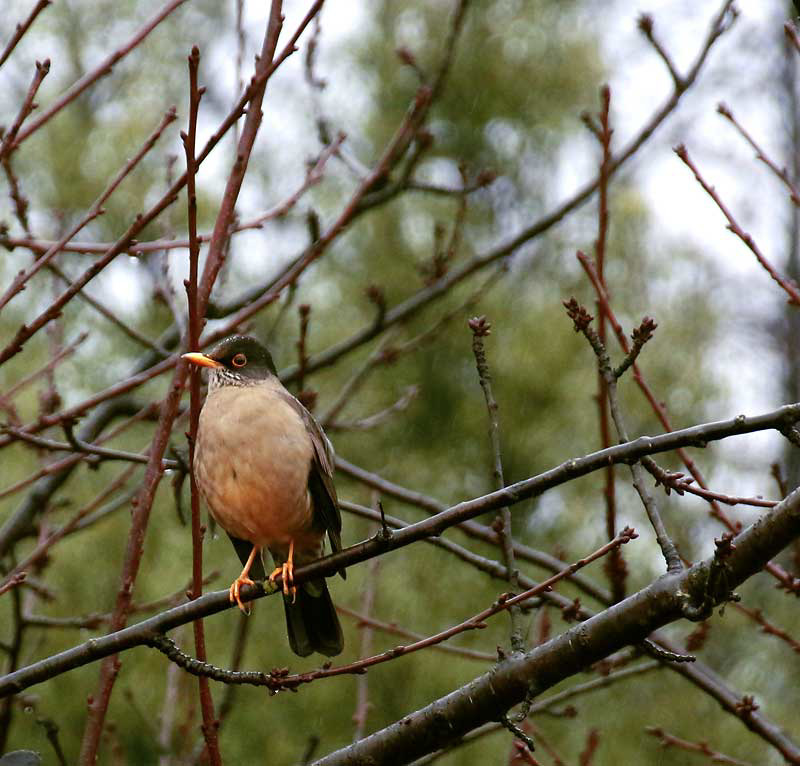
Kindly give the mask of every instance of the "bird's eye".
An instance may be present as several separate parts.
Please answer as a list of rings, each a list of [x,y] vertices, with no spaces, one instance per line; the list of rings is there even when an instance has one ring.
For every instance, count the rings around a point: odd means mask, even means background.
[[[232,363],[235,367],[240,368],[247,364],[247,359],[244,353],[237,353],[232,359]]]

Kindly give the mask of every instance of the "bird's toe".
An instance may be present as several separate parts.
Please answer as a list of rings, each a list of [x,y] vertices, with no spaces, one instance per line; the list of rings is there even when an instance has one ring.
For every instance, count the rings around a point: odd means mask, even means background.
[[[240,590],[242,585],[252,585],[256,584],[253,580],[247,577],[238,577],[232,584],[229,589],[229,599],[231,603],[236,603],[242,612],[248,615],[250,614],[250,607],[242,602],[240,595]]]

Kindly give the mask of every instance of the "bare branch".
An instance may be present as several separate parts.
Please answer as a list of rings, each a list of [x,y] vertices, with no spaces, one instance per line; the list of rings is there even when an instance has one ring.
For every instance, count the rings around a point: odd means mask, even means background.
[[[53,104],[23,130],[19,134],[9,148],[15,149],[65,107],[101,78],[111,73],[115,64],[126,56],[145,40],[149,34],[186,0],[171,0],[144,25],[133,37],[103,60],[95,69],[85,75],[77,81]]]
[[[52,4],[52,0],[38,0],[34,6],[26,19],[22,22],[16,25],[14,33],[2,53],[0,53],[0,68],[6,62],[16,46],[43,10]]]

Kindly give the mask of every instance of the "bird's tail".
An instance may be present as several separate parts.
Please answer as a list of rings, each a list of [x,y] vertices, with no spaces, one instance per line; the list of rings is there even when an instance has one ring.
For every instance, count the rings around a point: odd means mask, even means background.
[[[343,650],[343,636],[341,627],[324,578],[306,583],[298,587],[294,604],[291,597],[284,597],[284,604],[289,642],[294,653],[302,657],[308,656],[315,651],[329,657],[337,655]]]

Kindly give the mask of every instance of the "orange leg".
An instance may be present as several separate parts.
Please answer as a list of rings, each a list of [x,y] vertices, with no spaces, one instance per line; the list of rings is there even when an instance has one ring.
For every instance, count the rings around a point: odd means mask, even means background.
[[[291,540],[289,550],[288,559],[283,565],[278,567],[270,574],[269,578],[270,582],[274,582],[280,575],[282,582],[284,596],[288,596],[291,594],[293,604],[296,599],[296,588],[293,583],[293,576],[294,566],[293,562],[294,542],[295,541]]]
[[[245,565],[241,573],[229,588],[229,600],[233,603],[237,603],[241,611],[246,614],[250,614],[249,606],[245,606],[241,600],[240,595],[240,589],[243,584],[251,585],[255,584],[253,580],[247,576],[255,560],[255,558],[260,549],[258,546],[254,545]]]

